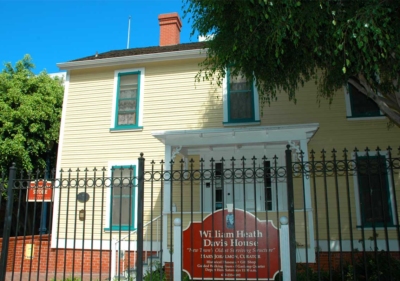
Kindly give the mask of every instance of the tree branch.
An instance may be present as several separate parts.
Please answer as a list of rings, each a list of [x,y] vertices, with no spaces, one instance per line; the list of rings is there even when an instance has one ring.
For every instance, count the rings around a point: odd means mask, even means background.
[[[380,96],[373,91],[372,88],[362,74],[358,74],[359,82],[353,78],[350,78],[349,81],[355,88],[368,97],[374,100],[374,101],[378,106],[381,111],[398,126],[400,127],[400,109],[399,105],[388,99],[384,97]]]
[[[388,106],[397,108],[399,106],[391,100],[384,96],[377,95],[372,89],[369,84],[368,82],[364,82],[358,81],[351,77],[348,81],[350,84],[354,86],[357,90],[373,100],[378,104],[377,99],[378,99],[387,104]]]

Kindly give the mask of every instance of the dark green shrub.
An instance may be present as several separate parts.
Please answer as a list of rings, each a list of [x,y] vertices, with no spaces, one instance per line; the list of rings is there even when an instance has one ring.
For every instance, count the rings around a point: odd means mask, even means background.
[[[143,281],[156,281],[160,280],[164,281],[167,280],[165,273],[165,268],[158,262],[156,262],[152,265],[154,265],[152,269],[148,269],[143,278]]]
[[[357,253],[354,266],[348,261],[344,261],[342,267],[337,267],[330,270],[325,268],[320,269],[319,273],[311,267],[304,264],[297,264],[296,271],[296,275],[297,281],[322,281],[335,280],[358,281],[374,281],[381,280],[379,281],[400,280],[400,260],[393,257],[388,253],[384,251],[375,253]],[[282,275],[281,273],[276,276],[275,280],[278,281],[282,280]]]
[[[348,263],[346,267],[346,280],[358,280],[372,281],[379,280],[383,281],[390,280],[400,280],[400,261],[397,259],[392,257],[387,251],[381,251],[376,253],[365,253],[365,256],[361,253],[357,256],[356,261],[354,266]]]

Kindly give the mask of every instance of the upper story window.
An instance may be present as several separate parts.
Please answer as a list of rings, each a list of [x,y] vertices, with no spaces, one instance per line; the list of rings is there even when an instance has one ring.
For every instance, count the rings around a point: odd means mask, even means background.
[[[352,84],[348,83],[346,95],[346,104],[347,116],[348,118],[367,117],[376,117],[383,116],[377,104],[370,98],[365,95],[355,88]]]
[[[249,81],[242,75],[234,76],[229,69],[224,80],[223,98],[224,116],[223,121],[225,125],[233,124],[231,125],[239,124],[260,122],[259,113],[259,103],[257,90],[253,81]]]
[[[114,77],[114,93],[113,114],[111,127],[111,131],[118,130],[142,129],[143,104],[144,82],[144,69],[128,69],[130,70],[116,71]]]
[[[126,74],[119,74],[119,85],[117,105],[117,109],[116,113],[117,115],[116,122],[116,126],[133,125],[137,125],[137,121],[138,103],[138,91],[139,77],[139,73],[130,73]]]

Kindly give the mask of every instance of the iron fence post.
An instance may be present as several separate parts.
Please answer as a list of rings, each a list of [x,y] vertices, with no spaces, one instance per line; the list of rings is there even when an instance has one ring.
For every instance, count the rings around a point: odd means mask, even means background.
[[[143,158],[143,152],[138,160],[139,165],[138,172],[138,202],[137,225],[137,253],[136,276],[136,280],[141,281],[143,280],[143,226],[144,204],[144,164],[145,158]]]
[[[13,189],[14,183],[16,176],[16,170],[15,163],[13,163],[9,171],[9,176],[7,190],[7,201],[5,213],[4,228],[3,237],[2,250],[0,260],[1,260],[0,265],[0,281],[4,281],[6,276],[6,271],[8,255],[9,242],[11,230],[12,217],[13,199]]]
[[[288,144],[285,152],[286,164],[287,186],[288,211],[288,219],[289,235],[290,257],[290,269],[291,273],[290,275],[292,281],[296,281],[296,247],[295,228],[295,224],[294,201],[294,190],[293,183],[292,160],[292,152]]]
[[[47,202],[43,202],[42,205],[41,219],[40,220],[39,234],[46,234],[47,230],[46,223],[47,225],[47,219],[48,207],[49,203]],[[48,149],[46,159],[45,176],[44,180],[47,182],[48,181],[50,177],[50,172],[49,174],[50,168],[50,152]]]

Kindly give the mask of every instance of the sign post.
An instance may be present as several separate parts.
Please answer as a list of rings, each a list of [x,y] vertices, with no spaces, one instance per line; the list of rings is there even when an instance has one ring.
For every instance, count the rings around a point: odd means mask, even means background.
[[[203,222],[194,222],[190,224],[188,228],[183,231],[183,270],[188,274],[191,279],[234,280],[238,279],[255,280],[273,280],[280,270],[279,249],[279,233],[272,221],[261,221],[252,214],[239,209],[232,210],[232,205],[227,209],[219,210],[204,218]]]

